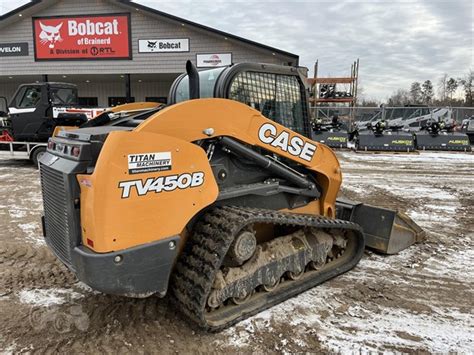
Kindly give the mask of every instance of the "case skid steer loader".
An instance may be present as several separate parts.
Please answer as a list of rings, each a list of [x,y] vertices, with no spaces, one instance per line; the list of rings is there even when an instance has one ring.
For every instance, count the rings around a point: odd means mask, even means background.
[[[47,243],[56,256],[82,281],[101,292],[132,297],[163,296],[170,292],[179,309],[200,326],[208,330],[217,331],[353,268],[358,262],[367,246],[385,253],[395,253],[421,239],[423,231],[407,217],[394,211],[336,199],[342,180],[339,162],[331,149],[310,139],[311,130],[305,88],[296,68],[257,64],[241,64],[198,72],[189,61],[186,73],[177,78],[170,91],[170,105],[145,119],[139,115],[115,121],[110,125],[61,132],[50,140],[47,152],[41,160],[41,175],[44,204],[43,228]]]

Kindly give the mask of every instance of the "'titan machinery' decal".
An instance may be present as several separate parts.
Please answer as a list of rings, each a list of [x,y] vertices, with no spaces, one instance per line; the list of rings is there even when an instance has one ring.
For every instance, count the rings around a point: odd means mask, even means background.
[[[119,183],[118,187],[122,189],[121,198],[129,198],[132,190],[135,190],[138,196],[143,196],[151,192],[157,193],[173,191],[177,189],[184,189],[201,186],[204,182],[204,172],[195,172],[193,173],[185,173],[178,175],[163,176],[155,178],[149,178],[145,180],[137,180],[123,181]]]
[[[309,162],[311,161],[317,148],[315,145],[304,140],[298,136],[291,136],[289,132],[286,131],[278,132],[277,128],[271,123],[265,123],[260,127],[258,135],[261,142],[268,144],[292,155],[300,158]]]
[[[164,171],[171,170],[172,166],[171,152],[155,152],[151,153],[133,154],[128,155],[128,168],[129,174],[136,174],[140,173],[151,172]]]

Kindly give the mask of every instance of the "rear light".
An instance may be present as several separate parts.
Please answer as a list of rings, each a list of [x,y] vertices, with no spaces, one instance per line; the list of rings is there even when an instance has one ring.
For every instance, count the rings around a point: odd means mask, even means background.
[[[75,157],[79,157],[81,149],[80,151],[80,147],[76,146],[75,145],[72,149],[71,154],[72,155]]]
[[[56,145],[51,139],[48,142],[47,148],[50,150],[54,150]]]

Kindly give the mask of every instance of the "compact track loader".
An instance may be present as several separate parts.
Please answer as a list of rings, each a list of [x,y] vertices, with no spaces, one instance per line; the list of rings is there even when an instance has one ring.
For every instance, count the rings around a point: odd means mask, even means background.
[[[331,149],[310,139],[311,129],[305,88],[296,68],[257,64],[241,64],[198,72],[189,61],[186,73],[177,78],[170,91],[170,105],[149,116],[137,115],[107,125],[60,132],[49,141],[47,153],[41,159],[41,176],[44,205],[43,226],[46,242],[58,258],[82,281],[101,292],[132,297],[163,296],[170,292],[179,309],[200,326],[208,330],[217,331],[353,268],[361,258],[366,246],[385,253],[395,253],[421,239],[423,231],[407,217],[394,211],[336,199],[342,180],[339,162]]]

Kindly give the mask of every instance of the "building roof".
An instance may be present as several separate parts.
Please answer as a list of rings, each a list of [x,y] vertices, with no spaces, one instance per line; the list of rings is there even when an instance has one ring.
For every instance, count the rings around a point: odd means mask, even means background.
[[[6,19],[11,17],[15,15],[20,13],[25,10],[35,6],[36,5],[42,2],[41,0],[31,0],[30,2],[23,5],[0,16],[0,21],[6,20]]]
[[[173,21],[185,24],[235,40],[269,51],[294,58],[298,63],[299,56],[295,54],[288,52],[269,46],[235,35],[200,24],[163,12],[129,0],[115,0],[117,3],[146,12],[164,17]],[[18,14],[20,14],[26,10],[32,11],[37,6],[43,3],[53,3],[58,1],[32,0],[30,2],[0,16],[0,28],[2,22]]]

